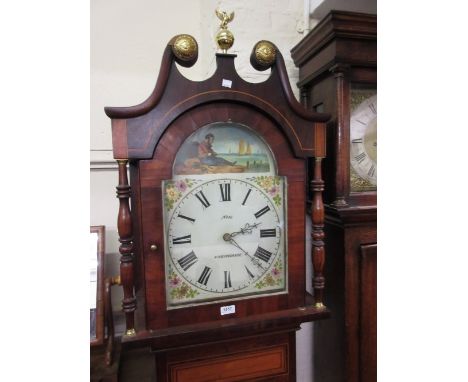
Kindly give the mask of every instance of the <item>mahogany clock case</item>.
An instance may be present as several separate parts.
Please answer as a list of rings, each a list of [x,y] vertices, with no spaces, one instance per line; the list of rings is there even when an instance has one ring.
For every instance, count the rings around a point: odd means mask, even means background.
[[[217,69],[211,78],[200,82],[191,81],[180,74],[172,48],[170,43],[164,53],[160,74],[154,91],[146,101],[137,106],[122,108],[106,108],[106,113],[112,120],[114,157],[121,162],[119,193],[121,201],[119,221],[124,234],[121,265],[122,281],[124,289],[124,308],[127,318],[127,329],[132,327],[132,318],[135,311],[137,337],[152,336],[148,332],[158,329],[160,334],[167,328],[229,320],[255,318],[260,326],[263,315],[283,313],[282,318],[288,317],[296,323],[328,316],[328,310],[321,305],[321,291],[324,285],[320,270],[323,266],[324,246],[320,222],[323,217],[323,205],[321,201],[322,184],[319,160],[317,166],[315,219],[317,223],[314,263],[316,267],[314,288],[319,307],[306,309],[300,314],[296,310],[312,303],[305,292],[305,255],[306,171],[306,160],[310,157],[325,158],[325,123],[330,115],[305,111],[292,95],[281,53],[276,50],[276,61],[271,65],[271,74],[265,82],[255,84],[244,81],[237,73],[234,66],[234,54],[216,54]],[[161,186],[163,180],[171,179],[174,161],[178,150],[186,139],[199,128],[215,122],[232,122],[247,126],[265,140],[275,157],[279,176],[287,176],[287,244],[288,293],[237,300],[234,315],[220,316],[220,308],[229,302],[219,302],[170,310],[166,310],[164,252],[164,239]],[[126,185],[125,161],[130,162],[130,186]],[[129,197],[131,201],[131,222],[128,217],[129,209],[125,204]],[[231,82],[229,87],[222,86],[227,78]],[[134,285],[136,300],[131,294]],[[187,67],[194,63],[181,62]]]
[[[178,35],[170,41],[164,52],[160,73],[154,90],[147,100],[138,106],[104,109],[112,121],[113,152],[119,167],[119,182],[116,193],[119,200],[118,229],[121,246],[120,272],[124,295],[122,304],[126,321],[126,332],[122,339],[123,352],[144,347],[154,352],[157,379],[164,381],[223,380],[295,381],[295,333],[303,322],[328,318],[330,313],[323,302],[324,281],[323,272],[325,260],[323,188],[321,161],[326,156],[325,131],[329,115],[306,111],[296,100],[291,90],[282,55],[272,43],[264,40],[255,44],[251,57],[253,67],[260,70],[272,69],[268,79],[260,83],[247,83],[236,73],[234,62],[235,55],[225,53],[216,55],[217,71],[208,79],[200,82],[190,81],[179,73],[176,63],[188,67],[194,64],[198,56],[196,39],[187,35]],[[178,151],[193,133],[218,122],[227,127],[231,123],[246,126],[263,140],[274,158],[277,174],[287,185],[285,218],[287,230],[281,231],[287,242],[285,253],[287,289],[269,290],[240,298],[227,297],[170,309],[166,300],[166,278],[170,274],[166,265],[164,214],[165,208],[162,195],[167,180],[173,179],[173,170]],[[314,173],[312,181],[312,251],[307,255],[305,243],[306,187],[307,180],[306,161],[314,157]],[[313,296],[306,292],[305,259],[311,255],[314,270],[312,278]],[[230,314],[222,315],[221,307],[231,306]],[[130,166],[130,184],[127,173],[128,162]]]
[[[200,127],[214,122],[231,120],[249,127],[263,137],[273,153],[278,165],[278,174],[288,178],[288,271],[293,277],[289,277],[288,294],[245,299],[236,301],[236,314],[227,317],[240,317],[301,306],[305,305],[305,256],[305,237],[299,233],[305,230],[305,164],[303,159],[295,158],[287,141],[275,124],[261,113],[239,104],[217,102],[200,106],[188,113],[183,114],[170,125],[162,136],[156,148],[153,159],[140,161],[131,167],[131,178],[138,179],[140,192],[133,207],[136,219],[142,222],[141,236],[137,238],[139,268],[138,273],[146,273],[145,281],[138,293],[146,300],[147,328],[158,329],[173,325],[180,325],[208,321],[220,317],[220,307],[228,303],[223,302],[184,308],[162,312],[160,308],[166,306],[164,258],[164,234],[162,212],[162,195],[161,184],[163,180],[171,179],[173,165],[178,149],[190,135]],[[158,243],[158,249],[156,253],[149,248],[154,243]]]

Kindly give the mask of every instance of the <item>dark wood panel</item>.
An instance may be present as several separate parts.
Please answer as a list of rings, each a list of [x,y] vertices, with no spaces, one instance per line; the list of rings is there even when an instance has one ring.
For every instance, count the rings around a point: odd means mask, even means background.
[[[217,357],[211,357],[207,360],[187,362],[180,364],[170,364],[170,369],[171,381],[178,382],[202,382],[212,380],[222,380],[226,382],[244,381],[252,378],[269,377],[281,374],[287,373],[287,346],[276,346],[269,349],[264,349],[244,352]]]
[[[344,323],[346,330],[346,370],[347,380],[352,381],[360,381],[360,362],[361,310],[361,244],[376,243],[376,225],[372,222],[362,224],[344,228],[345,241],[343,250],[345,258],[344,266],[345,270],[345,288],[344,292],[345,300],[345,312]]]
[[[376,292],[372,284],[372,278],[377,275],[372,270],[374,265],[370,253],[366,253],[366,258],[363,263],[362,247],[372,246],[376,242],[375,209],[365,212],[366,208],[348,208],[335,209],[328,206],[326,219],[327,223],[325,228],[327,237],[327,261],[325,267],[325,273],[330,287],[325,289],[325,300],[329,309],[334,313],[329,320],[317,322],[315,326],[314,339],[314,348],[321,348],[314,356],[314,377],[321,382],[362,381],[362,370],[368,375],[373,366],[370,362],[368,370],[366,365],[375,357],[376,347],[371,338],[374,334],[372,327],[372,316],[376,309],[372,294]],[[367,342],[366,350],[367,354],[362,358],[363,345],[360,341],[365,338]],[[330,367],[330,359],[334,359],[334,367]],[[369,382],[376,380],[368,378]],[[344,211],[351,209],[355,212]]]
[[[295,340],[295,330],[287,332],[274,332],[268,335],[254,336],[245,339],[225,341],[184,349],[178,349],[157,353],[157,359],[158,381],[176,382],[221,381],[231,382],[252,380],[265,381],[295,381],[295,358],[294,354]]]
[[[377,380],[377,354],[376,350],[377,346],[377,244],[361,245],[360,272],[361,276],[360,285],[360,374],[362,382],[373,382]]]

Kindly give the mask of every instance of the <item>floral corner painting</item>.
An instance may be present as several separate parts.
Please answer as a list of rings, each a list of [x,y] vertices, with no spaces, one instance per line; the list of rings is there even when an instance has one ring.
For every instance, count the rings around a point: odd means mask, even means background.
[[[235,174],[257,173],[276,174],[276,168],[272,153],[265,142],[254,132],[249,128],[243,125],[231,122],[219,122],[204,126],[187,138],[178,151],[174,165],[173,176],[197,175],[226,173]]]

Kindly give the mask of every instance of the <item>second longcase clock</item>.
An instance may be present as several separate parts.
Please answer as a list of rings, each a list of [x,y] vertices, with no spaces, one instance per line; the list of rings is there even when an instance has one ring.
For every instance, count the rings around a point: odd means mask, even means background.
[[[327,189],[325,195],[325,228],[327,236],[327,254],[326,275],[333,288],[327,288],[326,299],[334,315],[331,319],[316,325],[315,346],[322,350],[315,353],[315,371],[317,379],[324,382],[353,381],[373,382],[377,379],[376,356],[377,341],[376,336],[376,294],[377,234],[376,230],[377,200],[377,15],[332,10],[291,52],[295,63],[299,67],[302,102],[310,109],[328,112],[333,116],[328,123],[328,155],[324,162]],[[335,367],[329,368],[329,360],[333,356]]]

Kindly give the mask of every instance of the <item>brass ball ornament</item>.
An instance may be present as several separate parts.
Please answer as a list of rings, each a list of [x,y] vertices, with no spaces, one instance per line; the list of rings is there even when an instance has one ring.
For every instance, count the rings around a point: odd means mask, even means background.
[[[276,48],[271,42],[263,40],[257,43],[255,47],[255,55],[256,59],[261,65],[266,66],[270,66],[275,61],[276,57]]]
[[[269,41],[261,40],[255,44],[250,57],[250,61],[252,66],[256,69],[260,71],[264,71],[271,67],[275,63],[277,56],[277,49],[275,45]]]
[[[227,53],[227,50],[231,48],[234,43],[234,35],[227,29],[220,29],[216,36],[216,40],[218,47],[224,52],[222,53]]]
[[[172,49],[173,53],[176,58],[178,63],[184,66],[190,66],[193,62],[197,60],[198,54],[198,45],[195,39],[191,36],[187,34],[182,34],[175,37],[172,42]]]

